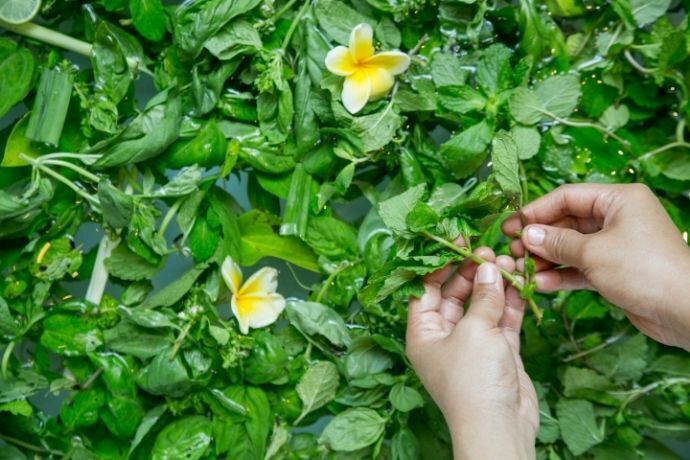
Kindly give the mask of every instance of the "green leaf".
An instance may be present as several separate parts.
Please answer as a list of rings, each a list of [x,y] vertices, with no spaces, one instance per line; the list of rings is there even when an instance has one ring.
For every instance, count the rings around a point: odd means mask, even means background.
[[[160,0],[129,0],[129,8],[131,13],[134,26],[140,34],[149,40],[154,41],[160,41],[165,33],[166,29],[167,18],[165,10]]]
[[[178,95],[164,91],[151,99],[142,113],[129,124],[126,129],[116,136],[98,143],[90,149],[90,153],[96,153],[104,155],[93,166],[100,168],[111,167],[140,162],[157,156],[176,140],[182,114],[182,104]]]
[[[192,385],[188,372],[183,363],[179,354],[176,355],[174,359],[170,359],[170,350],[165,350],[162,352],[158,353],[148,365],[140,370],[137,376],[137,383],[146,391],[154,395],[174,397],[179,397],[184,395],[191,389]]]
[[[368,336],[361,336],[354,339],[349,347],[348,352],[344,360],[346,374],[350,380],[359,379],[381,373],[389,369],[393,366],[394,362],[391,355],[387,352],[383,350]]]
[[[486,119],[457,134],[441,145],[440,150],[442,156],[450,169],[450,173],[457,178],[463,178],[472,174],[482,165],[486,158],[487,154],[487,148],[494,134],[493,126]]]
[[[236,385],[225,388],[223,392],[227,397],[246,408],[248,416],[244,416],[231,414],[224,417],[216,416],[213,420],[213,434],[215,442],[215,451],[219,455],[227,452],[227,458],[263,459],[265,452],[272,420],[271,408],[267,397],[264,391],[257,387]]]
[[[196,262],[202,262],[208,260],[215,253],[219,243],[219,235],[217,229],[212,227],[208,222],[206,218],[199,215],[196,219],[189,235],[188,243]]]
[[[31,89],[33,84],[33,78],[35,66],[35,61],[31,52],[27,49],[22,47],[18,47],[14,41],[4,37],[0,37],[0,88],[3,88],[3,96],[0,100],[0,117],[4,116],[11,108],[26,97]],[[5,160],[2,165],[5,166]]]
[[[220,32],[212,37],[203,44],[205,48],[220,60],[230,60],[239,55],[256,53],[261,50],[263,46],[261,38],[256,29],[248,22],[240,19],[227,24]]]
[[[324,429],[319,441],[333,450],[344,452],[352,452],[366,447],[377,441],[382,435],[385,429],[386,421],[374,410],[367,408],[358,408],[354,409],[349,409],[336,415],[328,424]]]
[[[18,322],[14,319],[10,311],[7,303],[4,298],[0,295],[0,334],[8,336],[13,336],[19,332],[19,326]]]
[[[433,55],[431,62],[431,74],[434,84],[439,88],[446,86],[461,86],[465,85],[467,72],[463,68],[460,59],[455,54],[444,52],[438,52]]]
[[[296,390],[302,402],[302,411],[296,422],[296,424],[308,414],[322,407],[334,399],[339,385],[339,376],[337,368],[333,363],[326,361],[318,361],[309,367],[297,385]]]
[[[532,128],[515,125],[510,129],[510,135],[515,142],[518,153],[518,158],[521,160],[527,160],[535,156],[539,151],[541,143],[541,136],[536,128]]]
[[[143,258],[128,249],[126,245],[121,243],[113,250],[109,257],[105,259],[104,264],[106,268],[111,275],[121,279],[133,281],[149,279],[159,271],[159,266],[149,263]]]
[[[585,368],[567,367],[565,370],[561,379],[564,387],[563,394],[568,397],[581,397],[581,390],[605,390],[611,388],[612,382],[607,378],[590,369]]]
[[[396,131],[402,126],[403,118],[393,110],[392,105],[388,105],[382,111],[368,115],[361,116],[354,118],[351,128],[360,136],[363,143],[364,152],[371,152],[382,148],[391,142],[395,136]]]
[[[561,434],[567,446],[574,455],[580,455],[586,452],[593,446],[603,441],[603,434],[597,424],[593,405],[589,402],[581,400],[560,399],[557,404],[556,408]]]
[[[123,228],[129,225],[132,218],[134,207],[133,197],[130,195],[113,186],[109,179],[103,178],[98,185],[98,197],[102,208],[104,221],[113,228]]]
[[[299,239],[293,236],[280,236],[274,229],[269,216],[258,210],[253,210],[238,217],[238,223],[241,235],[241,255],[242,265],[252,265],[256,263],[262,258],[268,256],[280,258],[308,270],[319,272],[319,267],[316,257],[311,249]]]
[[[68,427],[72,429],[79,427],[94,425],[99,420],[99,410],[106,402],[105,394],[101,388],[90,388],[76,393],[69,401],[60,408],[60,419]]]
[[[333,217],[323,216],[312,216],[309,220],[305,237],[307,244],[313,249],[316,254],[329,258],[331,260],[355,259],[359,251],[357,244],[357,235],[356,231],[353,227],[339,219]]]
[[[330,38],[343,45],[348,45],[350,34],[353,28],[361,23],[367,23],[375,28],[377,22],[360,13],[343,2],[336,0],[324,0],[316,3],[314,10],[317,19],[321,28]]]
[[[139,308],[154,308],[171,306],[182,298],[191,288],[200,275],[205,271],[208,266],[204,263],[193,267],[186,272],[173,282],[170,283],[163,288],[146,299]]]
[[[648,346],[646,338],[641,333],[629,338],[625,338],[618,342],[606,348],[591,354],[588,358],[588,363],[596,370],[603,374],[612,378],[617,381],[626,381],[639,379],[644,372],[648,365],[647,352],[648,354]]]
[[[303,332],[309,335],[321,335],[328,339],[332,344],[341,347],[349,345],[351,340],[348,329],[340,315],[334,310],[319,303],[290,299],[287,303],[286,310],[287,316],[291,323]]]
[[[424,405],[424,401],[420,393],[412,387],[407,386],[402,383],[398,383],[392,387],[389,396],[392,406],[397,410],[403,412],[409,412]]]
[[[162,330],[155,330],[147,329],[137,326],[129,321],[123,320],[113,327],[103,331],[104,340],[107,347],[111,350],[136,357],[142,359],[147,359],[157,355],[172,346],[174,339],[170,331]]]
[[[502,130],[497,133],[492,142],[492,165],[495,177],[504,193],[513,201],[517,203],[521,202],[522,189],[520,184],[518,150],[517,144],[510,133]]]
[[[440,104],[445,108],[451,111],[463,114],[474,111],[480,111],[484,109],[487,103],[487,99],[480,93],[476,90],[469,86],[445,86],[438,89]]]
[[[398,431],[396,432],[391,441],[391,455],[394,460],[414,460],[419,458],[419,445],[414,433],[409,428],[403,427]]]
[[[378,210],[381,218],[387,227],[395,233],[404,236],[409,236],[412,234],[408,231],[407,218],[408,214],[413,210],[418,201],[420,201],[426,192],[426,184],[419,184],[398,195],[381,202]]]
[[[197,56],[208,39],[214,36],[232,19],[255,8],[261,0],[238,0],[231,2],[220,0],[202,0],[196,2],[183,4],[176,9],[173,21],[173,28],[175,41],[181,50],[193,57]]]
[[[210,445],[212,439],[211,432],[212,428],[211,423],[205,416],[189,416],[176,420],[165,427],[157,436],[151,455],[153,460],[173,460],[183,458],[187,460],[196,460],[202,457],[205,453]]]
[[[476,80],[479,86],[483,89],[486,94],[493,95],[497,94],[505,90],[510,82],[511,71],[510,64],[510,59],[512,55],[512,51],[503,44],[494,44],[489,47],[483,52],[482,57],[477,65]]]
[[[166,405],[162,404],[149,410],[143,417],[139,426],[138,427],[134,437],[131,442],[129,450],[129,454],[130,456],[158,421],[167,409]]]
[[[130,321],[142,327],[156,329],[161,328],[165,328],[180,329],[171,319],[168,315],[159,312],[155,310],[143,308],[138,308],[130,309],[121,305],[118,310],[122,315]]]
[[[671,4],[671,0],[629,0],[630,10],[633,17],[638,26],[642,27],[655,21],[665,14]]]
[[[215,119],[211,119],[205,123],[193,138],[175,142],[165,154],[161,157],[161,161],[169,168],[180,168],[195,164],[205,167],[211,167],[221,165],[226,157],[228,149],[228,143],[223,133],[220,129]]]
[[[518,122],[528,125],[533,125],[545,119],[562,118],[568,117],[576,107],[581,94],[579,81],[578,77],[571,75],[549,77],[543,81],[533,90],[521,87],[514,90],[509,101],[511,114]]]
[[[19,369],[14,374],[10,373],[7,377],[0,374],[0,404],[21,399],[27,398],[35,394],[44,389],[48,388],[49,384],[48,380],[42,375],[31,369]]]
[[[50,316],[43,321],[43,332],[40,338],[41,345],[61,355],[70,356],[83,355],[87,352],[96,350],[103,345],[103,339],[102,334],[94,322],[88,319],[67,314],[58,313]]]

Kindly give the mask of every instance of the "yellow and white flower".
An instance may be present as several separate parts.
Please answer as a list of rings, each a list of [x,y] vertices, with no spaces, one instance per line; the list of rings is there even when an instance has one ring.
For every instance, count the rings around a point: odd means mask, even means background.
[[[231,257],[226,257],[221,267],[221,273],[225,282],[232,293],[231,306],[233,314],[237,319],[242,333],[247,334],[250,328],[259,328],[267,326],[275,322],[285,307],[285,298],[276,292],[278,284],[277,280],[278,274],[277,269],[270,267],[265,267],[256,272],[245,281],[240,268]]]
[[[325,60],[326,67],[334,74],[345,77],[342,95],[342,100],[345,107],[350,113],[356,113],[362,109],[368,101],[382,97],[391,89],[394,83],[394,76],[404,72],[409,67],[410,59],[408,55],[399,51],[391,51],[374,54],[373,39],[373,31],[370,25],[363,23],[358,25],[352,30],[349,41],[349,47],[338,46],[329,51]]]

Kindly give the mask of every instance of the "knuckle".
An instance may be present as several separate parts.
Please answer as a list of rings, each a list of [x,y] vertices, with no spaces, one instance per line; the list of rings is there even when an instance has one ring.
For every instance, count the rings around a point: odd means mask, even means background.
[[[476,303],[491,304],[495,303],[500,300],[500,294],[498,290],[489,288],[487,289],[481,289],[475,293],[473,301]]]

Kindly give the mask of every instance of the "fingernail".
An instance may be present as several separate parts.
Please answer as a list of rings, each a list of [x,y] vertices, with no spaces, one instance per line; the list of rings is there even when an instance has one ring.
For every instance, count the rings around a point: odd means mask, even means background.
[[[536,246],[540,246],[544,242],[545,236],[545,231],[538,227],[529,227],[527,231],[527,238],[529,243]]]
[[[497,277],[497,271],[494,265],[489,263],[485,263],[479,266],[477,274],[477,282],[480,284],[495,284]]]

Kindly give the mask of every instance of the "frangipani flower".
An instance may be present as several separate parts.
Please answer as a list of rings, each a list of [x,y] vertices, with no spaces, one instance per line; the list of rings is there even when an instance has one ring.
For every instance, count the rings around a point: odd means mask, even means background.
[[[358,25],[352,30],[349,41],[349,47],[338,46],[329,51],[325,60],[326,67],[334,74],[345,77],[342,95],[342,100],[345,107],[350,113],[356,113],[362,109],[368,101],[382,97],[391,89],[394,83],[394,76],[404,72],[409,67],[410,59],[408,55],[399,51],[391,51],[374,54],[373,39],[373,31],[370,25],[363,23]]]
[[[232,312],[239,322],[240,330],[243,334],[247,334],[250,328],[258,328],[267,326],[275,322],[285,307],[285,298],[276,292],[278,271],[273,267],[265,267],[256,272],[243,283],[243,276],[240,268],[231,257],[226,257],[221,267],[221,273],[232,294],[231,304]]]

